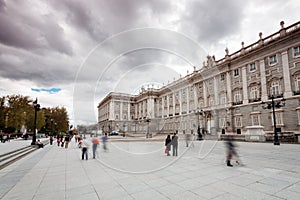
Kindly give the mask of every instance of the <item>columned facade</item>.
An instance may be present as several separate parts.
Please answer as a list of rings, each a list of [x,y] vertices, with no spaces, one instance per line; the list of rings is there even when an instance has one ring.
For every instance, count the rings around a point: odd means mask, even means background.
[[[199,69],[195,68],[193,72],[159,89],[149,88],[142,88],[140,94],[136,95],[117,93],[109,93],[98,105],[98,120],[99,128],[104,131],[120,130],[130,134],[139,133],[170,133],[174,132],[183,133],[196,133],[198,124],[201,128],[201,131],[205,134],[227,133],[242,134],[246,133],[246,127],[257,126],[262,126],[265,132],[273,132],[272,113],[268,110],[264,110],[261,105],[262,102],[270,102],[272,96],[277,100],[286,99],[286,106],[276,109],[276,116],[277,126],[281,132],[299,132],[300,120],[300,21],[286,28],[282,27],[279,31],[265,38],[260,33],[258,41],[248,46],[242,45],[241,50],[231,54],[227,48],[225,57],[219,60],[215,60],[214,56],[207,56],[207,62]]]

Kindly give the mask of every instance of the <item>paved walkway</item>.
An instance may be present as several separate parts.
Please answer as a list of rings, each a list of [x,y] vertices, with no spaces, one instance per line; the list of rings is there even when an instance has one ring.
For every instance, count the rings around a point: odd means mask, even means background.
[[[225,166],[225,150],[224,143],[220,141],[196,141],[189,147],[185,147],[185,143],[181,139],[179,147],[179,155],[176,157],[163,155],[164,147],[162,142],[109,142],[109,151],[105,152],[100,146],[97,159],[81,160],[81,151],[73,141],[67,150],[56,145],[47,145],[44,149],[39,149],[25,158],[0,171],[0,199],[19,199],[23,200],[32,199],[54,200],[61,199],[84,200],[105,199],[215,199],[299,199],[300,193],[300,164],[299,145],[293,144],[283,144],[276,146],[270,143],[238,143],[240,156],[244,166],[236,165],[229,167]]]

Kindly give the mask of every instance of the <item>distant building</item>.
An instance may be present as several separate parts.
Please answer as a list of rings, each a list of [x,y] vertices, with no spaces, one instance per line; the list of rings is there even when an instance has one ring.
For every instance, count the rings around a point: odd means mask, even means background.
[[[243,134],[247,131],[247,127],[256,126],[263,126],[264,132],[273,132],[273,119],[272,110],[262,109],[262,101],[269,102],[273,94],[276,101],[284,97],[286,101],[286,106],[275,110],[277,127],[279,132],[299,132],[300,118],[300,21],[286,28],[282,21],[280,31],[264,38],[260,32],[258,41],[246,47],[243,42],[240,50],[230,54],[227,48],[225,57],[220,60],[216,61],[214,56],[207,56],[207,61],[199,71],[195,67],[193,72],[159,89],[145,88],[137,95],[118,93],[111,92],[98,104],[98,124],[100,129],[106,132],[114,130],[122,130],[128,133],[169,133],[173,132],[186,133],[195,133],[199,124],[203,133],[210,134],[225,133]]]

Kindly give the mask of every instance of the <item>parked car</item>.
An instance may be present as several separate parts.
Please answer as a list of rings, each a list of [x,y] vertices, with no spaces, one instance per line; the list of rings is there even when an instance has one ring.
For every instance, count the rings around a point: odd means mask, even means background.
[[[112,132],[111,131],[109,135],[111,136],[115,136],[120,134],[119,133],[118,131],[113,131]]]

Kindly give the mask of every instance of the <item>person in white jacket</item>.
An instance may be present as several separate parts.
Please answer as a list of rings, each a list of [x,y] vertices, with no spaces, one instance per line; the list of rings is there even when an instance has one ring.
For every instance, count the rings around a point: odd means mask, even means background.
[[[85,156],[87,161],[88,159],[88,153],[89,143],[86,139],[85,136],[82,141],[81,148],[82,146],[82,159],[83,161]]]

